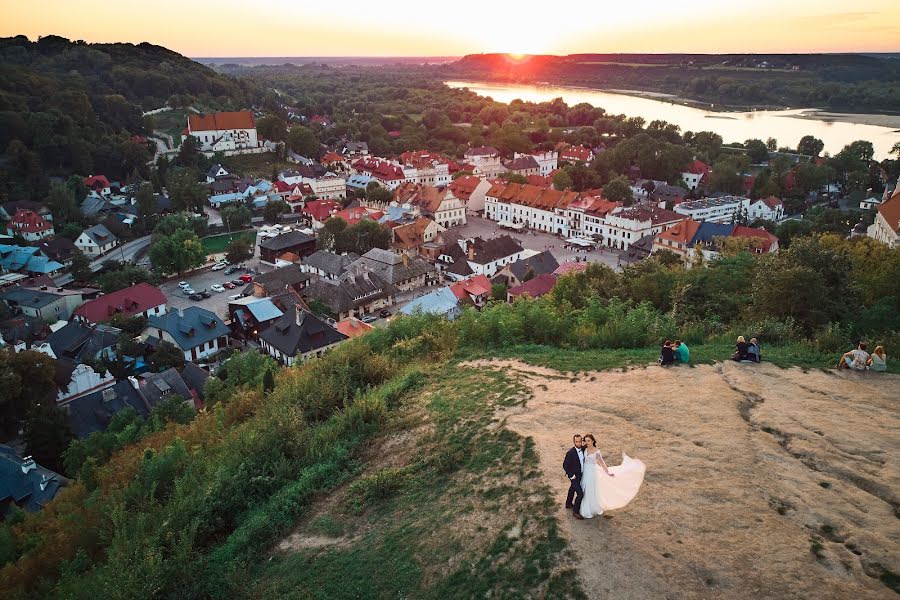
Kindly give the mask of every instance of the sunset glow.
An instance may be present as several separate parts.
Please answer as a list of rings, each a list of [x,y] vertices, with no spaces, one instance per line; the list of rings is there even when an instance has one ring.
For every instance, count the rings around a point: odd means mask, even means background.
[[[849,6],[841,0],[804,1],[791,5],[769,0],[739,6],[714,0],[696,0],[687,11],[683,6],[660,0],[636,0],[626,3],[601,3],[578,0],[557,6],[522,6],[462,0],[444,9],[424,9],[421,3],[410,0],[375,2],[348,0],[336,11],[333,5],[305,0],[261,0],[250,4],[236,0],[186,2],[163,0],[140,6],[140,19],[130,13],[131,3],[95,0],[30,4],[25,11],[21,2],[0,0],[0,36],[23,34],[31,38],[51,34],[93,42],[127,41],[160,44],[189,56],[453,56],[483,52],[508,52],[513,59],[527,53],[650,52],[789,52],[900,51],[900,3],[893,0],[865,0]]]

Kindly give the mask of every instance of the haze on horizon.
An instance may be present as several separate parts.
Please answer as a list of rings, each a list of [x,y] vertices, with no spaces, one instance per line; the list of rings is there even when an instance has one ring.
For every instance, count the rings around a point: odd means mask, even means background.
[[[0,38],[23,34],[31,39],[52,34],[89,42],[151,42],[193,57],[384,56],[451,56],[487,52],[568,54],[636,52],[751,53],[900,52],[900,3],[895,0],[862,0],[849,6],[844,0],[803,0],[789,5],[779,0],[759,0],[739,6],[723,6],[722,0],[695,0],[690,7],[661,0],[634,0],[616,3],[576,0],[560,5],[516,3],[515,8],[482,1],[458,0],[442,12],[411,0],[346,0],[337,11],[328,3],[284,0],[257,0],[254,4],[236,0],[159,0],[153,4],[91,0],[37,3],[23,10],[21,1],[0,0]]]

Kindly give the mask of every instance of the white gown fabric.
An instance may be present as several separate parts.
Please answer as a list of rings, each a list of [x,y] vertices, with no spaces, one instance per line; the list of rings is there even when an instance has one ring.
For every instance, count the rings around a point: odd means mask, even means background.
[[[584,467],[581,480],[583,492],[580,514],[586,518],[602,515],[605,510],[613,510],[625,507],[637,494],[642,484],[646,468],[642,461],[632,458],[623,452],[622,464],[608,468],[614,477],[608,476],[598,464],[599,451],[592,454],[585,453]]]

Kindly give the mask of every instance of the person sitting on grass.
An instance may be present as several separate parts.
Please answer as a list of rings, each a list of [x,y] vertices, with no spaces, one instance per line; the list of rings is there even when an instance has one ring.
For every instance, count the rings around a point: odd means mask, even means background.
[[[747,351],[748,359],[753,362],[757,363],[761,362],[761,352],[759,344],[756,338],[751,338],[748,346]]]
[[[732,357],[732,360],[740,362],[743,361],[748,360],[748,345],[745,340],[744,336],[738,336],[736,344],[736,350]]]
[[[866,349],[866,344],[860,341],[857,348],[843,354],[836,368],[848,368],[852,370],[865,371],[870,356]]]
[[[675,360],[675,353],[672,347],[672,341],[666,340],[662,346],[659,361],[658,361],[660,365],[666,366],[674,364]]]
[[[685,343],[677,339],[674,343],[674,349],[675,359],[679,362],[685,364],[689,363],[690,355],[689,349]]]
[[[878,372],[886,372],[886,355],[883,346],[877,346],[867,362],[868,368],[870,370]]]

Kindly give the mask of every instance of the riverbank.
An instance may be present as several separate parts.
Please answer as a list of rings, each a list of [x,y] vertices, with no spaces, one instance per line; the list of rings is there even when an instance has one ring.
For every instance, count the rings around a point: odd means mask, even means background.
[[[796,118],[828,122],[837,122],[867,125],[892,128],[900,134],[900,114],[895,115],[879,114],[862,114],[824,111],[816,109],[810,109],[793,116]]]

